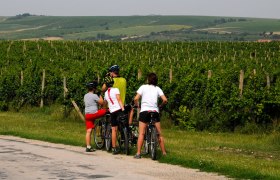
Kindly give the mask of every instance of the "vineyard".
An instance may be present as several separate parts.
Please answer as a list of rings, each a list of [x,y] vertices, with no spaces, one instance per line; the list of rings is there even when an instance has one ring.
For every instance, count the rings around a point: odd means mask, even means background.
[[[166,110],[175,125],[190,130],[233,131],[240,129],[246,131],[263,128],[269,131],[280,130],[280,42],[265,43],[247,42],[120,42],[66,41],[0,41],[0,110],[4,111],[11,110],[19,110],[25,106],[47,106],[58,103],[72,108],[70,98],[75,100],[79,107],[83,110],[83,97],[86,92],[85,83],[96,78],[101,84],[108,67],[114,64],[121,65],[121,75],[128,80],[127,102],[131,101],[139,86],[145,82],[145,75],[150,71],[156,72],[159,77],[159,83],[169,100]],[[64,91],[65,85],[69,92]]]

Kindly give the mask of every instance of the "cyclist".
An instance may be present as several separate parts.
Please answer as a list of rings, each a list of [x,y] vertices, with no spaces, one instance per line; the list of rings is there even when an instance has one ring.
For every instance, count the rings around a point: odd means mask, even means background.
[[[139,134],[137,144],[137,152],[134,158],[139,159],[141,158],[141,149],[143,144],[145,132],[146,129],[150,119],[148,115],[149,115],[149,111],[154,111],[158,113],[159,113],[159,107],[163,107],[163,105],[167,104],[167,99],[162,90],[157,85],[158,79],[156,74],[154,73],[149,73],[147,78],[148,82],[148,84],[142,85],[137,91],[137,93],[134,99],[134,103],[138,106],[140,98],[141,98],[141,108],[139,118]],[[155,124],[157,130],[159,134],[159,142],[161,150],[163,155],[166,155],[166,150],[165,150],[163,137],[161,132],[160,119],[158,114],[158,118]],[[159,96],[162,100],[162,102],[160,106],[158,106],[158,100]]]
[[[121,102],[120,92],[118,88],[113,87],[114,83],[114,81],[112,77],[110,76],[106,77],[105,76],[104,82],[107,88],[107,90],[105,93],[104,100],[104,106],[108,105],[110,114],[111,116],[112,136],[112,154],[118,154],[118,151],[116,147],[118,125],[118,121],[117,119],[120,114],[125,110],[122,101]]]
[[[117,65],[113,65],[108,69],[108,73],[107,76],[109,76],[113,78],[114,82],[113,86],[114,88],[118,88],[120,92],[120,97],[123,105],[125,105],[125,101],[126,93],[127,82],[125,78],[121,77],[119,71],[120,71],[120,67]],[[129,113],[129,122],[130,128],[131,128],[133,116],[133,110],[126,108]],[[105,92],[108,88],[108,87],[105,82],[102,87],[102,92]]]
[[[96,91],[98,84],[96,81],[94,81],[87,84],[88,93],[84,95],[85,110],[85,114],[86,134],[86,152],[92,152],[96,150],[91,147],[91,136],[92,130],[94,127],[94,123],[95,119],[97,119],[105,115],[106,114],[106,110],[104,109],[98,109],[98,105],[103,105],[103,100],[102,96],[98,96],[96,93]]]
[[[127,83],[125,78],[121,77],[119,73],[120,69],[121,68],[117,65],[114,65],[109,68],[109,73],[107,75],[113,78],[114,82],[113,88],[118,88],[120,92],[120,96],[123,104],[125,104],[126,89]],[[102,91],[104,92],[106,91],[108,87],[107,86],[105,82],[102,87]]]

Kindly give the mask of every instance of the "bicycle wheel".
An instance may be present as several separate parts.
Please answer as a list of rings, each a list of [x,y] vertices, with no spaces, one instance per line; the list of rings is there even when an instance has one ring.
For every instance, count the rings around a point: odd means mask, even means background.
[[[144,138],[144,144],[143,142],[144,150],[143,148],[144,152],[141,154],[146,154],[144,155],[149,154],[150,146],[150,141],[149,143],[150,139],[150,134],[147,126]]]
[[[150,135],[151,141],[150,148],[151,156],[152,160],[156,160],[157,156],[157,150],[158,142],[157,135],[157,131],[155,127],[152,127],[151,132],[151,137]]]
[[[123,129],[122,135],[123,143],[123,147],[124,149],[123,150],[126,155],[129,155],[129,145],[128,132],[126,127],[124,128]]]
[[[109,125],[108,123],[106,127],[105,138],[105,147],[107,151],[110,151],[112,146],[111,142],[112,142],[111,138],[112,138],[111,134],[112,132],[110,123]]]
[[[105,133],[103,133],[105,129],[102,128],[104,128],[101,118],[100,120],[96,120],[95,126],[94,129],[94,141],[97,149],[102,149],[104,146],[104,139],[103,134]]]
[[[129,153],[129,141],[127,132],[127,128],[125,127],[126,128],[121,128],[121,126],[117,132],[117,140],[120,151],[124,152],[123,153],[128,155]]]

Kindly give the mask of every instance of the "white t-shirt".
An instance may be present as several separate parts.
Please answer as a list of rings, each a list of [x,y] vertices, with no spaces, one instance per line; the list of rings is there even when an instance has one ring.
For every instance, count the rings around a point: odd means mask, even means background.
[[[116,88],[110,87],[112,88],[108,88],[108,89],[105,93],[104,99],[108,102],[108,105],[110,113],[112,113],[116,111],[121,109],[121,106],[120,106],[118,101],[116,97],[117,94],[121,95],[120,94],[120,92],[118,88]]]
[[[151,85],[145,84],[147,85],[142,85],[137,91],[138,94],[141,95],[141,110],[140,112],[151,110],[151,111],[155,111],[159,112],[158,107],[158,98],[163,95],[164,95],[163,91],[157,86]]]

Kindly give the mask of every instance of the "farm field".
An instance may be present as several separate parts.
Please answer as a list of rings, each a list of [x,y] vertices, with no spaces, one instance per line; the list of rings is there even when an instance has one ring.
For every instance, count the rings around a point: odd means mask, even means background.
[[[70,99],[74,99],[82,110],[83,108],[83,96],[85,92],[85,84],[94,79],[102,83],[108,67],[114,64],[121,65],[121,75],[127,79],[128,84],[126,100],[130,102],[139,86],[145,82],[145,75],[149,72],[156,72],[159,77],[159,83],[169,100],[166,117],[179,127],[190,130],[202,130],[239,132],[250,133],[266,131],[270,132],[279,131],[280,94],[279,63],[279,42],[264,43],[250,42],[191,42],[187,43],[179,42],[122,42],[62,41],[0,41],[0,81],[1,85],[0,90],[0,110],[19,110],[25,106],[51,105],[57,103],[73,108]],[[69,94],[63,91],[65,85],[69,89]],[[46,86],[42,87],[43,80]]]
[[[211,40],[218,41],[256,41],[260,39],[279,40],[279,35],[276,33],[280,31],[279,19],[263,19],[253,18],[231,17],[192,16],[119,16],[75,17],[51,16],[47,16],[31,15],[27,13],[11,17],[0,17],[0,39],[7,40],[34,39],[45,39],[49,37],[54,37],[66,40],[87,40],[98,41],[102,40],[119,41],[206,41]],[[213,29],[220,29],[220,31],[213,31]],[[129,38],[131,37],[138,37],[136,38]]]

